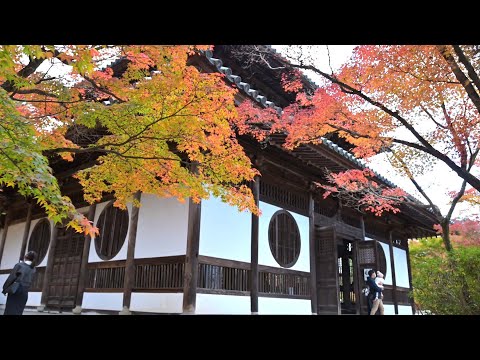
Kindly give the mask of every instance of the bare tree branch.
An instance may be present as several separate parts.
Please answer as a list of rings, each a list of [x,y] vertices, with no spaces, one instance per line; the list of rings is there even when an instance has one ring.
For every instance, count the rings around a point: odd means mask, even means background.
[[[454,50],[458,57],[460,62],[464,65],[467,70],[468,74],[470,78],[474,83],[477,88],[477,91],[480,91],[480,79],[477,73],[473,67],[471,63],[467,58],[462,50],[459,45],[452,45]]]
[[[461,84],[463,86],[469,97],[479,112],[480,112],[480,96],[472,85],[472,82],[465,75],[460,68],[449,50],[447,46],[443,45],[436,46],[438,50],[444,58],[449,65],[452,71]]]

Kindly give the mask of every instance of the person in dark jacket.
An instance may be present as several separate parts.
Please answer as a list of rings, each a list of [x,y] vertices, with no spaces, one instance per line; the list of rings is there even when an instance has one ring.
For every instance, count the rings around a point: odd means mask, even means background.
[[[33,264],[36,258],[36,253],[33,251],[29,251],[24,257],[24,261],[21,261],[15,265],[4,284],[2,293],[6,295],[7,288],[15,282],[19,284],[17,289],[14,294],[8,294],[5,308],[4,315],[22,315],[28,299],[28,292],[32,282],[33,276],[36,270]]]
[[[372,269],[368,271],[368,275],[369,275],[366,281],[367,285],[369,288],[369,294],[367,298],[367,303],[368,313],[370,316],[373,305],[373,301],[375,301],[375,297],[377,292],[382,292],[382,289],[375,283],[376,274],[375,270]]]

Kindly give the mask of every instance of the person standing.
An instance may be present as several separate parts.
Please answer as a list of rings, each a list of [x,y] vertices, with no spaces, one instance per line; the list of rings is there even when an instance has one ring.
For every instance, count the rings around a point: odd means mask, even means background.
[[[375,279],[375,283],[380,290],[381,291],[375,292],[375,296],[372,300],[372,306],[371,310],[370,315],[375,315],[378,309],[379,311],[380,309],[380,315],[384,315],[383,295],[384,283],[384,274],[379,271],[377,271]]]
[[[367,302],[368,314],[371,315],[375,314],[379,306],[378,299],[376,299],[376,293],[383,291],[379,287],[375,282],[376,274],[375,270],[372,269],[368,271],[368,276],[366,281],[367,285],[369,288],[369,294],[367,297]],[[382,302],[381,308],[381,312],[383,315],[383,304]]]
[[[2,292],[5,296],[9,287],[17,283],[15,293],[8,293],[4,314],[5,315],[22,315],[28,299],[28,292],[32,282],[33,276],[36,270],[33,264],[36,258],[36,253],[33,251],[29,251],[24,257],[24,261],[21,261],[14,266],[9,276],[4,283]]]

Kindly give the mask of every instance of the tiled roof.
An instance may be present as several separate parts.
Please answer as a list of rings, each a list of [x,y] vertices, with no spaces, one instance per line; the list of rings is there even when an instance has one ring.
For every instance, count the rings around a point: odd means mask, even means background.
[[[248,83],[242,81],[241,77],[232,73],[232,69],[223,65],[222,59],[213,58],[213,51],[208,50],[204,52],[204,54],[209,62],[216,67],[218,72],[225,74],[227,80],[238,87],[243,93],[265,108],[269,107],[275,109],[279,115],[283,112],[283,109],[271,101],[270,101],[257,90],[252,88]],[[399,187],[380,174],[374,171],[364,164],[364,162],[356,158],[350,153],[333,142],[324,137],[321,137],[322,143],[328,148],[333,150],[354,164],[360,167],[369,169],[374,173],[376,177],[390,187]],[[314,88],[319,87],[311,80],[305,76],[305,80],[309,82]],[[273,52],[276,53],[276,50],[271,47],[267,47]]]

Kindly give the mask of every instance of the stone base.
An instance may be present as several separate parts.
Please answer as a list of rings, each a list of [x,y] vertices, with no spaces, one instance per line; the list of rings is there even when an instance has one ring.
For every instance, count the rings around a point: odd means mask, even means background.
[[[80,315],[82,311],[82,307],[80,306],[76,306],[72,311],[72,313],[76,315]]]
[[[127,307],[123,307],[123,308],[119,313],[119,315],[132,315],[132,313]]]
[[[251,315],[258,315],[258,312],[251,312]]]

